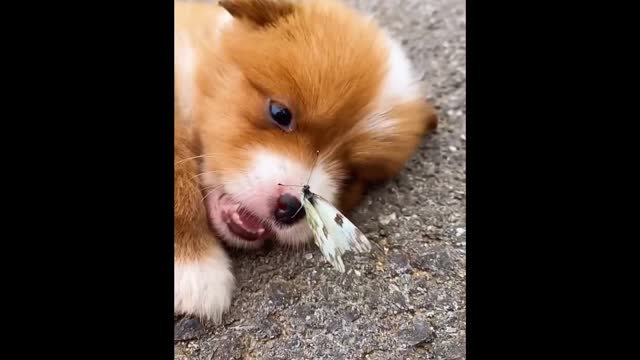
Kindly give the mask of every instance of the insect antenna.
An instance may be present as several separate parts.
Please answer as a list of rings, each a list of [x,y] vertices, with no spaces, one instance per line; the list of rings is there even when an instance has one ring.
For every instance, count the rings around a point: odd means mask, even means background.
[[[319,155],[319,150],[316,150],[316,157],[312,166],[309,177],[306,183],[308,185],[312,176],[315,166],[316,166]]]
[[[309,184],[311,178],[319,156],[319,150],[317,150],[316,153],[316,157],[312,166],[309,177],[306,183],[306,185],[299,185],[285,184],[279,183],[276,185],[281,186],[302,187],[303,187]]]
[[[315,167],[316,166],[319,155],[319,150],[317,150],[316,153],[316,157],[312,166],[309,177],[306,183],[306,185],[288,185],[280,183],[277,184],[280,186],[284,186],[301,187],[306,188],[308,191],[308,185],[309,183]],[[297,210],[291,217],[291,219],[295,218],[298,214],[304,207],[305,206],[301,204],[301,205]]]

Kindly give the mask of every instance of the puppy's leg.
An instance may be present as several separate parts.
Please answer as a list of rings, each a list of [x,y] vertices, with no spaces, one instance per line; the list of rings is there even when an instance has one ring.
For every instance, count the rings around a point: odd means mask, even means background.
[[[174,312],[183,314],[192,315],[218,322],[230,305],[234,286],[234,277],[231,271],[230,261],[220,243],[211,232],[208,227],[206,214],[197,178],[197,163],[195,159],[188,159],[194,155],[189,146],[188,139],[180,134],[177,128],[174,146],[175,171],[174,180],[174,291]]]
[[[340,209],[344,214],[348,214],[354,208],[359,204],[363,197],[366,186],[365,182],[360,179],[353,177],[345,186],[342,192],[342,196],[340,200]]]

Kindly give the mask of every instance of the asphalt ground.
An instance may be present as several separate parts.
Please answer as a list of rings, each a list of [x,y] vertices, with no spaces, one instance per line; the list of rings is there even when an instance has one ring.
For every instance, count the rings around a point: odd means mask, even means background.
[[[297,251],[274,247],[251,253],[231,252],[238,286],[230,311],[226,314],[222,325],[202,324],[190,319],[176,319],[175,359],[464,359],[466,334],[465,267],[466,150],[465,135],[466,107],[466,9],[464,0],[346,0],[357,7],[372,14],[402,42],[419,72],[423,73],[431,101],[437,106],[440,119],[438,131],[427,138],[401,175],[385,185],[372,189],[363,203],[350,217],[370,238],[385,249],[375,256],[345,257],[350,272],[342,274],[332,270],[314,246]]]

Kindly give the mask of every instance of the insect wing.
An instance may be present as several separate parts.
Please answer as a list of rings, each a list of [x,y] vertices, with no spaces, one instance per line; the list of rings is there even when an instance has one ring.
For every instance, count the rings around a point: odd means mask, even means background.
[[[352,251],[358,253],[370,252],[371,248],[371,244],[363,233],[352,222],[330,203],[317,194],[313,194],[313,202],[318,213],[322,221],[327,228],[330,237],[335,243],[341,254],[347,251]]]
[[[342,254],[333,239],[329,234],[328,230],[315,206],[310,200],[303,196],[303,205],[305,209],[307,222],[308,222],[313,234],[315,243],[320,249],[323,255],[329,263],[341,272],[345,271],[344,265],[341,256]]]
[[[361,231],[336,208],[330,203],[319,195],[311,193],[310,199],[305,196],[303,202],[307,216],[307,220],[313,232],[316,244],[321,250],[326,259],[336,268],[342,272],[346,271],[341,257],[346,251],[353,251],[359,253],[367,252],[371,250],[371,244]]]

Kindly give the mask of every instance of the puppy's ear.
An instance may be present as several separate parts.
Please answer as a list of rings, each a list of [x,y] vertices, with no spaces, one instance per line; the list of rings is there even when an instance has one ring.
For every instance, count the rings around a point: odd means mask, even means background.
[[[406,163],[419,146],[425,135],[438,128],[438,117],[435,107],[429,102],[423,99],[419,99],[397,105],[388,112],[387,116],[393,120],[393,126],[385,128],[384,132],[380,133],[363,132],[354,138],[350,144],[351,152],[350,156],[351,166],[359,178],[369,182],[376,182],[385,181],[397,175],[404,167]]]
[[[235,19],[246,20],[258,26],[263,26],[271,24],[275,22],[279,19],[292,13],[294,9],[294,5],[290,2],[286,0],[220,0],[218,4],[228,11]]]

